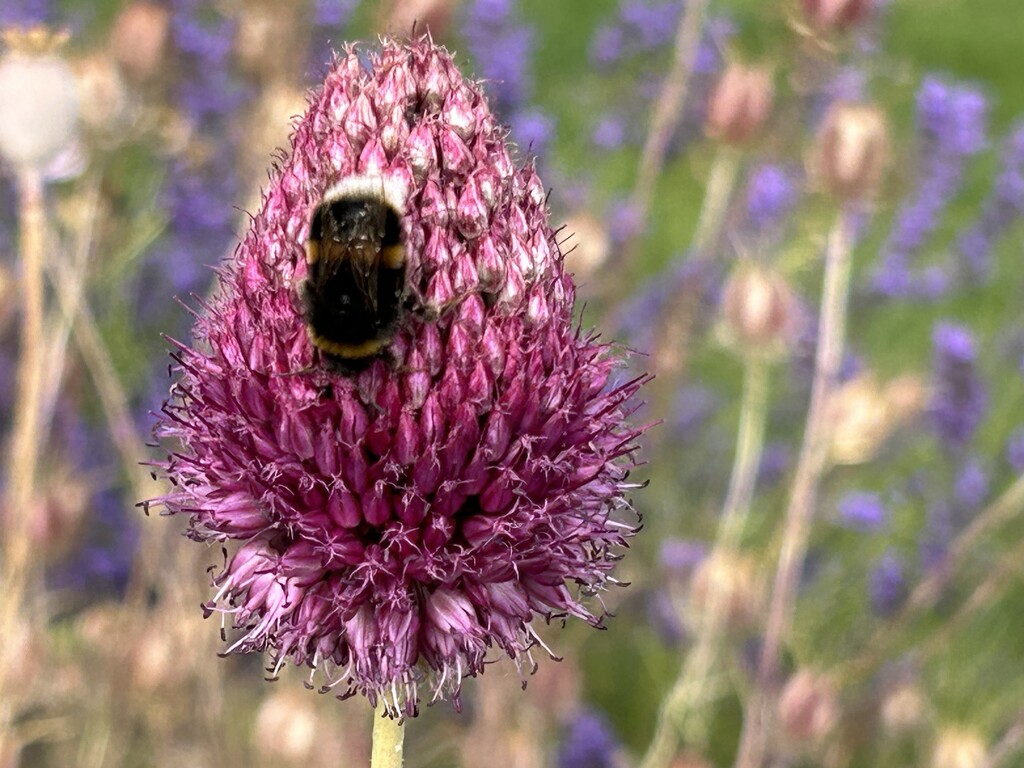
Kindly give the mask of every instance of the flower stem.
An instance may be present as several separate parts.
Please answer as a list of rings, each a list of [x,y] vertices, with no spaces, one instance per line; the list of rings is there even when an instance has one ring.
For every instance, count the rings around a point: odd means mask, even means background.
[[[768,396],[768,363],[756,356],[748,356],[745,362],[744,383],[737,439],[737,447],[728,491],[719,525],[715,546],[711,557],[737,549],[751,504],[763,448]],[[678,747],[679,734],[692,708],[697,704],[715,660],[728,608],[728,598],[718,580],[712,579],[705,613],[701,618],[695,647],[688,655],[679,676],[661,707],[654,736],[640,768],[662,768],[670,764]]]
[[[735,768],[759,768],[763,763],[771,717],[771,693],[777,685],[777,675],[781,645],[791,620],[798,582],[803,567],[811,524],[816,506],[818,486],[826,466],[831,426],[827,417],[828,402],[835,386],[843,354],[847,304],[852,263],[853,227],[852,216],[844,209],[839,214],[829,236],[826,252],[824,282],[817,341],[815,372],[804,436],[785,519],[781,547],[758,668],[756,684],[746,703],[744,722]]]
[[[699,46],[709,0],[691,0],[685,4],[676,32],[673,65],[663,83],[653,109],[650,125],[638,166],[637,176],[630,202],[640,221],[646,221],[657,180],[660,175],[671,139],[681,119]],[[637,257],[639,245],[634,237],[623,251],[621,267],[628,270]]]
[[[404,720],[393,718],[385,714],[382,702],[374,712],[374,721],[372,737],[371,768],[403,768]]]
[[[9,447],[4,530],[2,580],[3,593],[0,603],[0,635],[9,643],[23,632],[19,627],[25,588],[30,579],[31,551],[30,533],[31,511],[42,436],[42,408],[44,389],[46,354],[43,332],[44,308],[43,275],[46,227],[42,176],[37,170],[27,169],[20,172],[18,180],[20,237],[19,246],[20,268],[20,293],[23,300],[16,399],[13,430]],[[14,694],[10,687],[11,664],[19,664],[19,653],[8,651],[0,665],[0,754],[7,745],[9,724],[15,715]]]

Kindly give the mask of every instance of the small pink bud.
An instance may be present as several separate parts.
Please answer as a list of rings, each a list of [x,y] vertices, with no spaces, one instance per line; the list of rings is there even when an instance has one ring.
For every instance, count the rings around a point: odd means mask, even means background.
[[[788,736],[797,742],[818,741],[827,735],[835,724],[838,714],[838,699],[834,685],[825,677],[806,669],[797,672],[786,684],[781,693],[778,706],[780,723]]]
[[[878,107],[840,102],[832,105],[819,132],[814,152],[814,169],[825,189],[841,199],[861,199],[872,196],[877,190],[889,158],[887,129],[884,115]]]
[[[749,352],[777,352],[785,345],[792,333],[796,311],[795,298],[785,279],[777,272],[765,266],[750,262],[745,262],[736,267],[726,282],[723,292],[721,310],[727,341]]]
[[[844,30],[863,21],[870,13],[872,9],[872,0],[802,0],[802,10],[807,24],[819,31],[827,32]]]
[[[710,137],[734,145],[747,142],[759,132],[769,116],[773,102],[774,90],[770,71],[761,67],[749,67],[739,64],[731,64],[725,71],[713,91],[708,108],[706,131]]]
[[[134,2],[124,7],[114,22],[109,43],[112,55],[128,76],[135,80],[147,80],[159,74],[162,69],[166,51],[170,18],[168,9],[156,3],[148,2]]]

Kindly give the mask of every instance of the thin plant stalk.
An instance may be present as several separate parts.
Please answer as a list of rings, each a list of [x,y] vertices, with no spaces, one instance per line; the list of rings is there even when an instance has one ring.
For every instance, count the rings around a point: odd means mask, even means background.
[[[374,721],[372,735],[371,768],[402,768],[404,756],[404,720],[393,718],[385,714],[382,701],[374,711]]]
[[[3,594],[0,600],[0,636],[9,644],[24,630],[21,616],[26,589],[32,580],[30,524],[42,439],[42,412],[46,373],[46,348],[44,334],[44,302],[43,273],[46,233],[43,181],[39,170],[25,168],[18,175],[20,288],[22,307],[20,343],[13,431],[9,446],[5,506],[2,578]],[[12,687],[13,666],[20,664],[20,654],[13,648],[8,648],[0,665],[0,755],[12,748],[10,726],[16,714],[16,695]]]
[[[708,0],[690,0],[684,6],[675,36],[673,65],[662,85],[653,109],[649,130],[643,147],[630,203],[640,221],[646,221],[656,185],[662,170],[669,145],[682,117],[684,104],[687,98],[707,12]],[[635,239],[623,251],[621,266],[626,270],[637,257],[639,246]]]
[[[966,529],[955,538],[949,548],[942,568],[935,569],[917,585],[903,605],[898,615],[875,630],[866,644],[866,653],[852,660],[836,676],[846,680],[858,679],[872,672],[883,662],[894,639],[915,617],[934,606],[946,588],[959,571],[966,557],[986,534],[1019,516],[1024,509],[1024,476],[1021,476],[979,514]],[[998,577],[1002,570],[998,566],[990,570],[990,579]],[[1010,564],[1020,561],[1011,559]]]
[[[768,734],[771,728],[771,708],[772,694],[778,683],[777,676],[782,643],[790,626],[800,574],[803,568],[811,526],[817,504],[818,487],[827,463],[831,426],[827,415],[830,399],[835,387],[843,355],[849,286],[852,263],[853,221],[849,211],[841,210],[830,232],[826,250],[824,284],[820,310],[814,378],[803,440],[785,519],[781,546],[758,667],[756,685],[746,702],[743,728],[734,768],[760,768],[763,764]]]
[[[732,196],[741,162],[742,153],[734,147],[722,144],[717,151],[708,178],[706,191],[691,248],[698,258],[710,255],[710,250],[718,240]]]
[[[1024,714],[1018,716],[1016,720],[993,747],[989,754],[983,768],[1001,768],[1001,766],[1008,765],[1008,760],[1018,755],[1024,747]]]
[[[714,549],[710,557],[735,551],[738,547],[751,505],[763,448],[769,386],[769,365],[763,358],[749,354],[745,361],[744,382],[737,439],[737,446],[728,491],[719,525]],[[711,580],[706,611],[701,618],[694,649],[688,654],[680,674],[661,707],[654,736],[640,768],[663,768],[670,764],[678,748],[679,736],[688,716],[699,701],[717,657],[728,609],[728,598],[717,581]]]

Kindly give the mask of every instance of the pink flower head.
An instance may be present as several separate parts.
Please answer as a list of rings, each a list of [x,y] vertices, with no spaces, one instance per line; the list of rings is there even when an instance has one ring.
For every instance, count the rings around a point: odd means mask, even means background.
[[[625,494],[639,430],[625,424],[641,381],[613,384],[620,363],[611,348],[580,332],[573,319],[574,289],[548,219],[545,192],[531,163],[517,169],[510,155],[505,130],[494,120],[477,84],[464,80],[446,51],[424,38],[407,45],[387,40],[365,65],[351,48],[345,51],[295,128],[290,153],[273,172],[259,212],[235,255],[220,271],[220,291],[196,317],[193,348],[178,344],[179,376],[157,434],[179,446],[160,467],[175,489],[160,501],[169,513],[189,513],[192,539],[237,542],[207,608],[231,616],[236,635],[228,652],[269,651],[276,670],[289,658],[321,675],[324,691],[361,692],[393,714],[415,715],[422,691],[457,702],[461,680],[481,672],[489,653],[506,653],[520,669],[533,667],[537,620],[573,615],[597,626],[605,612],[586,601],[614,580],[609,573],[636,527]],[[307,269],[305,243],[314,213],[326,190],[355,175],[380,176],[390,195],[400,196],[408,308],[385,350],[358,372],[338,372],[310,342],[300,296]]]

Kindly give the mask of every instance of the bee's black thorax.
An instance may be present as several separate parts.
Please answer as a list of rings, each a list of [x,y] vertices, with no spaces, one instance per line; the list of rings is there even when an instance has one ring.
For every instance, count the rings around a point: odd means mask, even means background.
[[[316,210],[311,223],[307,257],[308,276],[302,290],[302,303],[311,341],[340,370],[355,370],[364,367],[384,350],[396,331],[404,310],[405,282],[405,256],[398,213],[383,200],[369,195],[351,198],[325,199]]]

